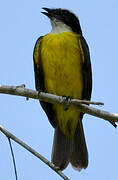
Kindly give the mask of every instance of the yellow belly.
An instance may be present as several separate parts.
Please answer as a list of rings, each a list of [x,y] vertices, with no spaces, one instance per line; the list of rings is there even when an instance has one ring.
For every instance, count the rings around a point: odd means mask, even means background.
[[[75,98],[81,99],[82,97],[83,86],[82,67],[82,61],[81,48],[79,45],[79,41],[77,35],[74,34],[70,32],[63,32],[65,33],[55,34],[49,34],[43,37],[41,48],[41,56],[44,74],[44,80],[46,92],[58,95],[65,96],[71,96]],[[63,133],[69,137],[73,137],[77,125],[78,119],[79,121],[80,112],[78,108],[74,106],[69,107],[69,109],[65,110],[66,106],[64,105],[56,104],[52,106],[56,112],[57,118],[59,125],[63,132]]]

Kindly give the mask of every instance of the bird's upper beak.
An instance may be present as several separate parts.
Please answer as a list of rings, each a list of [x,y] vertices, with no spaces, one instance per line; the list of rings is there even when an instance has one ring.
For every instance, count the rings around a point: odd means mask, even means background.
[[[42,13],[50,18],[54,17],[54,15],[51,10],[52,9],[46,8],[41,8],[47,12],[40,12]]]

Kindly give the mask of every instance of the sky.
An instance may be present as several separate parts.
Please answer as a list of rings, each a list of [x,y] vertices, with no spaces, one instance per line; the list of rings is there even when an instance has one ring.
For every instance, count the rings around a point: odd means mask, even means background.
[[[0,2],[0,84],[5,85],[16,85],[25,84],[27,88],[35,89],[33,66],[33,60],[32,56],[35,43],[38,37],[46,34],[50,32],[51,26],[48,18],[41,14],[41,7],[56,8],[66,8],[72,10],[79,17],[84,36],[88,43],[90,51],[91,57],[93,77],[93,84],[92,101],[101,101],[106,104],[102,107],[98,107],[98,108],[112,112],[118,113],[118,107],[117,103],[118,99],[118,47],[118,38],[117,34],[118,30],[118,0],[92,0],[88,1],[82,0],[68,0],[38,0],[22,0],[18,1],[12,0],[11,1],[5,0]],[[54,131],[47,118],[40,106],[38,101],[31,99],[27,102],[25,98],[21,97],[0,94],[0,124],[12,133],[25,142],[49,160],[51,156],[51,151]],[[111,126],[111,124],[101,119],[89,115],[85,115],[83,121],[84,128],[89,154],[89,164],[87,169],[80,172],[76,171],[69,165],[63,172],[72,180],[86,180],[90,179],[101,180],[118,180],[118,139],[118,130]],[[18,180],[31,180],[35,179],[42,180],[42,179],[49,180],[57,180],[61,179],[56,173],[43,163],[16,143],[12,142],[16,160],[18,176]],[[3,180],[15,180],[12,160],[7,138],[0,132],[0,178]]]

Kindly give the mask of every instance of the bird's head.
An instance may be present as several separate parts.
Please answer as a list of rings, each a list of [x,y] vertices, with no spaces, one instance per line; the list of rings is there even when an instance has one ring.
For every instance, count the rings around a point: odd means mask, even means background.
[[[45,9],[45,12],[41,12],[45,15],[51,20],[52,28],[52,32],[57,33],[65,31],[70,31],[78,34],[82,34],[81,28],[80,25],[79,20],[76,15],[72,12],[66,9],[57,8],[57,9],[42,8],[44,11]]]

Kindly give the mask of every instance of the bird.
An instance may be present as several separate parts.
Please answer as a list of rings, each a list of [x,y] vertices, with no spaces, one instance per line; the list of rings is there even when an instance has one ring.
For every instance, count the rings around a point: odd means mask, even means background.
[[[72,98],[84,100],[91,100],[92,84],[92,72],[90,56],[89,48],[87,43],[83,35],[79,19],[73,12],[67,9],[57,8],[48,8],[44,7],[42,13],[48,17],[51,23],[52,28],[50,32],[43,36],[40,36],[36,42],[34,49],[33,56],[34,67],[35,85],[36,89],[39,93],[42,92],[49,93],[60,96],[68,98]],[[88,152],[84,132],[82,121],[84,114],[79,107],[73,105],[69,106],[62,104],[53,104],[46,102],[40,101],[40,103],[47,116],[49,121],[54,129],[54,137],[52,150],[51,161],[58,169],[63,170],[67,167],[70,162],[74,169],[79,171],[88,167]]]

